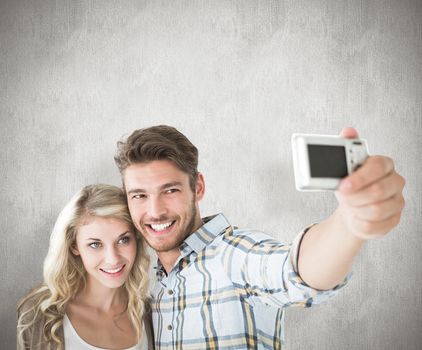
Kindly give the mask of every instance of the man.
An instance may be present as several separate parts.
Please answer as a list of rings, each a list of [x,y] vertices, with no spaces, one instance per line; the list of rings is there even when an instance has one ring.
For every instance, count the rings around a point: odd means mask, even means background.
[[[381,156],[370,156],[362,167],[342,181],[336,194],[340,205],[330,217],[300,233],[291,245],[285,245],[260,232],[234,229],[222,214],[201,219],[198,203],[204,197],[205,185],[203,175],[197,171],[198,151],[183,134],[170,126],[156,126],[135,131],[124,141],[119,142],[115,159],[121,173],[131,215],[136,226],[150,246],[156,251],[158,256],[157,281],[151,292],[156,349],[281,349],[284,343],[283,320],[283,308],[290,306],[309,306],[323,301],[337,292],[346,282],[353,260],[366,240],[384,236],[398,223],[404,204],[402,193],[404,179],[395,172],[392,160]],[[353,138],[358,136],[353,128],[345,128],[340,136]]]

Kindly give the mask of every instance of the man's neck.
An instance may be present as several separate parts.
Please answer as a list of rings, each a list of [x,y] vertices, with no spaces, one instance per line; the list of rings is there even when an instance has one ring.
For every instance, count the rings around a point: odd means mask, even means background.
[[[174,266],[175,262],[176,262],[180,255],[180,251],[179,248],[177,248],[170,251],[162,252],[157,252],[157,255],[159,259],[167,274],[171,271]]]
[[[167,274],[171,271],[179,257],[181,253],[179,247],[178,247],[169,251],[161,252],[157,252],[157,255],[159,259]],[[194,232],[198,230],[204,224],[200,216],[199,211],[197,213],[196,222],[192,230],[192,232]]]

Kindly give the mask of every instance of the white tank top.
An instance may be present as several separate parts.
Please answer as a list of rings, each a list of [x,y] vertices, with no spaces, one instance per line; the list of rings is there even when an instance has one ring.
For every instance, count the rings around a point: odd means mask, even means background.
[[[96,347],[91,345],[82,339],[77,333],[69,319],[65,313],[63,321],[64,341],[66,350],[107,350],[107,349]],[[147,345],[147,341],[145,329],[143,329],[143,341],[139,343],[132,347],[123,350],[146,350],[148,349]]]

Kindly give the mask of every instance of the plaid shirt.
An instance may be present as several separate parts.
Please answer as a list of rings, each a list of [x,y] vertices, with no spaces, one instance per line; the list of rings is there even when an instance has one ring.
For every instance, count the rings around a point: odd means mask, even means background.
[[[303,282],[297,272],[297,253],[303,233],[299,234],[291,245],[282,244],[264,233],[256,231],[233,229],[224,216],[221,214],[204,219],[205,224],[197,231],[190,235],[180,247],[181,254],[168,276],[159,262],[157,268],[157,281],[152,287],[152,307],[156,349],[280,349],[284,348],[283,309],[290,306],[309,307],[314,304],[324,301],[335,294],[348,281],[329,291],[319,291],[311,288]]]

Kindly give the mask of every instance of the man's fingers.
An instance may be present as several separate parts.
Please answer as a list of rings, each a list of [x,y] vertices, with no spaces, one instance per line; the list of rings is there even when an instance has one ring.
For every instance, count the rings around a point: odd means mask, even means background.
[[[394,196],[383,201],[365,206],[352,209],[353,215],[358,219],[362,221],[377,222],[381,222],[386,220],[396,215],[402,211],[404,207],[405,202],[403,197],[400,192],[400,194]]]
[[[405,182],[404,178],[394,171],[393,172],[379,180],[374,182],[358,191],[350,193],[338,192],[337,196],[340,202],[343,202],[352,207],[363,207],[381,202],[393,197],[402,192]]]
[[[367,187],[384,177],[390,173],[394,171],[394,163],[390,158],[382,156],[372,156],[367,158],[363,165],[357,170],[342,180],[339,187],[339,191],[343,193],[350,193],[359,191],[366,187]]]
[[[383,221],[377,222],[372,222],[364,220],[357,220],[359,219],[354,220],[354,235],[360,238],[365,240],[381,238],[385,235],[400,222],[401,212]]]
[[[340,137],[345,138],[357,138],[359,137],[358,133],[355,128],[350,127],[346,127],[341,130]]]

